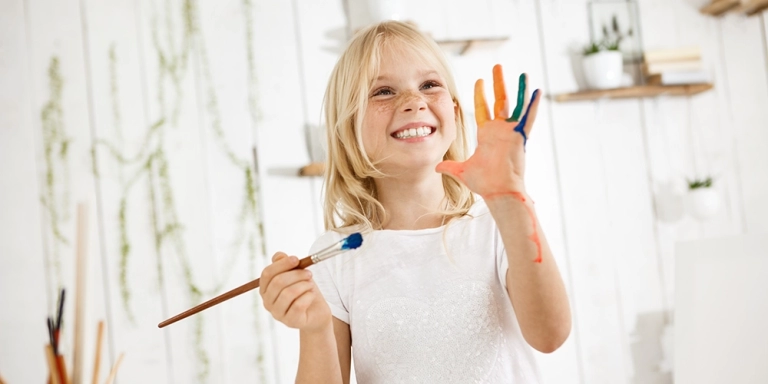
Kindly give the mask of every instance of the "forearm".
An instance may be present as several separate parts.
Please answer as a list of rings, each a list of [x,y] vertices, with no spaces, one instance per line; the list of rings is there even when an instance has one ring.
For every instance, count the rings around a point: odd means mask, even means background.
[[[520,193],[496,196],[485,200],[498,226],[506,250],[509,266],[507,277],[508,292],[523,334],[530,345],[542,352],[551,352],[558,348],[568,337],[571,327],[571,316],[567,294],[559,271],[536,215],[533,203],[527,195]]]
[[[335,338],[332,323],[329,322],[328,326],[319,331],[310,332],[300,331],[300,351],[298,371],[296,379],[296,383],[329,383],[338,384],[342,383],[341,371]]]

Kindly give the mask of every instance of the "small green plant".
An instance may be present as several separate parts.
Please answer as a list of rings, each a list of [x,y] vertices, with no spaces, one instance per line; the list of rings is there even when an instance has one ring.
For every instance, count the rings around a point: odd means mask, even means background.
[[[599,52],[603,49],[602,48],[601,44],[596,43],[592,42],[588,46],[584,48],[584,55],[589,55],[594,54]]]
[[[619,51],[621,43],[625,38],[633,36],[634,31],[630,28],[626,33],[622,32],[618,22],[617,16],[613,14],[611,22],[611,29],[609,30],[608,26],[603,25],[602,30],[602,39],[598,42],[592,42],[583,49],[584,55],[589,55],[604,51]]]
[[[712,186],[713,182],[712,177],[708,177],[705,179],[701,179],[687,180],[689,188],[689,189],[693,190],[701,188],[708,188]]]

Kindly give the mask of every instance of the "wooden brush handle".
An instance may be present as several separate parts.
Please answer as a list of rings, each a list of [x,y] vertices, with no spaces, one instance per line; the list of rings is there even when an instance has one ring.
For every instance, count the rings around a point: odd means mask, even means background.
[[[158,324],[158,328],[162,328],[185,318],[200,312],[213,306],[259,287],[260,281],[260,277],[247,283],[222,294],[211,299],[185,311]],[[310,255],[300,260],[298,265],[295,269],[303,269],[313,264]]]

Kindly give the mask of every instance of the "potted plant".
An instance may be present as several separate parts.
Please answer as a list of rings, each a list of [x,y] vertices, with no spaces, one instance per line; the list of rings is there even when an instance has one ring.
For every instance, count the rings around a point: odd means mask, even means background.
[[[712,189],[713,181],[711,176],[704,179],[688,180],[689,192],[689,210],[692,216],[700,220],[704,220],[712,217],[719,211],[720,205],[720,198],[716,190]]]
[[[621,86],[624,79],[623,68],[623,56],[620,50],[620,44],[625,37],[632,36],[633,32],[630,28],[626,34],[622,33],[618,23],[617,17],[614,15],[612,19],[610,32],[607,26],[603,25],[603,36],[601,41],[597,42],[593,41],[584,49],[583,54],[582,64],[587,85],[591,88],[596,89],[606,89],[617,88]]]

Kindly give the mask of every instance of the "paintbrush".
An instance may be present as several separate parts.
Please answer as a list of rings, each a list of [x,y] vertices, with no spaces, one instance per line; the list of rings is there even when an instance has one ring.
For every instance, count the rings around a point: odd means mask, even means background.
[[[52,345],[54,349],[54,354],[56,355],[60,354],[58,349],[60,333],[62,324],[64,304],[65,298],[65,289],[61,287],[58,303],[56,318],[53,325],[53,336],[54,340]]]
[[[50,344],[53,349],[55,355],[57,352],[57,346],[55,338],[55,329],[54,322],[50,316],[47,319],[47,325],[48,327]]]
[[[344,252],[350,250],[358,248],[362,243],[362,236],[358,233],[354,233],[349,236],[330,246],[316,253],[306,257],[300,260],[298,266],[293,269],[303,269]],[[260,277],[254,280],[198,305],[158,324],[158,328],[162,328],[234,297],[259,287]]]

